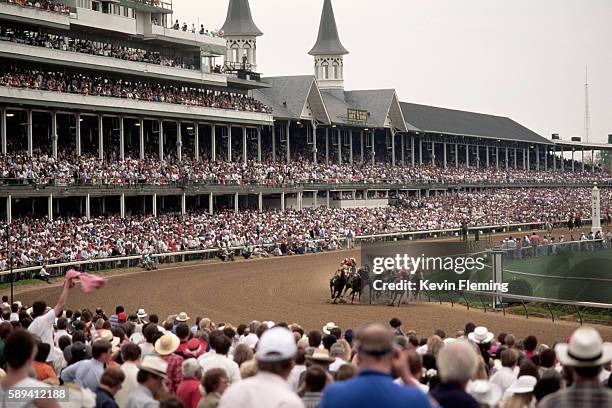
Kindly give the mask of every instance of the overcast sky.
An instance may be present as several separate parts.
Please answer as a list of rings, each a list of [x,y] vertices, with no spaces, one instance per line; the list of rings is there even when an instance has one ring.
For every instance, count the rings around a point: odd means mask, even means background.
[[[395,88],[402,101],[508,116],[546,137],[559,132],[564,140],[583,134],[585,65],[589,65],[591,141],[604,142],[612,131],[612,0],[334,0],[333,4],[342,43],[351,53],[345,57],[345,89]],[[258,70],[267,75],[313,74],[313,60],[307,53],[316,40],[323,0],[250,0],[254,21],[265,34],[258,39]],[[229,0],[174,0],[175,16],[183,22],[198,22],[212,28],[220,28],[224,22]]]

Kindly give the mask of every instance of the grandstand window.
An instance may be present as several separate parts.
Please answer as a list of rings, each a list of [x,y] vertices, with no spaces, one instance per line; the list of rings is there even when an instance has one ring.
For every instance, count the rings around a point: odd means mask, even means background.
[[[323,78],[325,79],[329,79],[329,66],[327,62],[323,62],[322,66],[323,70]]]
[[[335,61],[333,64],[333,72],[332,70],[333,75],[333,79],[339,79],[339,66],[337,62]]]

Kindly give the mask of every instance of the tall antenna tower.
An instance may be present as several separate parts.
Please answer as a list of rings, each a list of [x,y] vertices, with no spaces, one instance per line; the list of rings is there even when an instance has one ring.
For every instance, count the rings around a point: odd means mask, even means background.
[[[588,66],[585,66],[585,102],[584,125],[584,129],[583,134],[585,142],[588,143],[590,142],[590,135],[591,131],[590,124],[589,99],[588,88]]]

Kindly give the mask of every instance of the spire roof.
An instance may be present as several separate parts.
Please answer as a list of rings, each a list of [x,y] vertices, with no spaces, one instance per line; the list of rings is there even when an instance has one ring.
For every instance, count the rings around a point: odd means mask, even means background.
[[[222,28],[221,29],[225,35],[242,35],[261,36],[263,34],[254,23],[251,13],[249,2],[248,0],[230,0],[226,20]]]
[[[317,41],[316,43],[309,53],[309,54],[314,56],[321,55],[344,55],[349,53],[340,41],[331,0],[324,0],[324,1]]]

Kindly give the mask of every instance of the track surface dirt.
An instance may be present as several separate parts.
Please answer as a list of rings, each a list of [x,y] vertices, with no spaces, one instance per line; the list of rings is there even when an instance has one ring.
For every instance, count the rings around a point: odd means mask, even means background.
[[[349,256],[359,257],[359,250],[225,263],[192,264],[164,267],[160,270],[123,272],[110,277],[108,284],[102,289],[87,295],[78,288],[71,290],[67,307],[73,309],[102,307],[110,315],[119,303],[132,313],[142,307],[149,313],[156,313],[162,318],[183,311],[188,313],[193,323],[196,316],[206,316],[217,322],[229,322],[236,325],[256,319],[300,323],[306,330],[319,329],[327,322],[332,321],[344,329],[355,328],[364,322],[375,321],[387,322],[391,317],[399,317],[404,323],[403,330],[416,329],[419,336],[429,336],[437,328],[443,329],[451,337],[468,322],[486,326],[496,334],[502,331],[522,337],[533,333],[540,341],[550,345],[555,341],[564,340],[578,327],[577,323],[536,318],[487,312],[473,309],[467,310],[465,306],[424,302],[412,303],[399,307],[340,304],[329,304],[329,279],[343,258]],[[28,305],[37,300],[44,300],[53,307],[60,291],[59,285],[20,288],[15,298]],[[598,326],[605,340],[612,341],[612,327]]]

